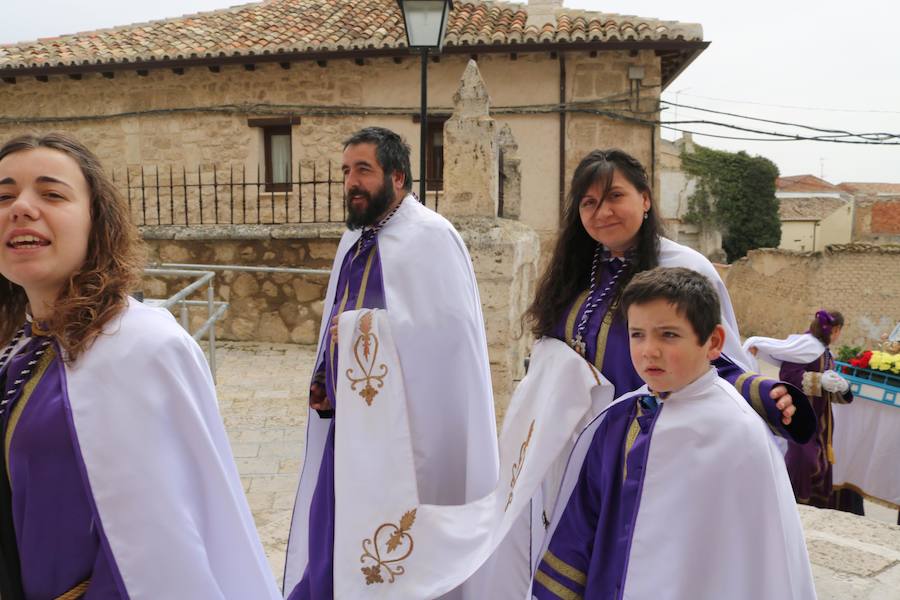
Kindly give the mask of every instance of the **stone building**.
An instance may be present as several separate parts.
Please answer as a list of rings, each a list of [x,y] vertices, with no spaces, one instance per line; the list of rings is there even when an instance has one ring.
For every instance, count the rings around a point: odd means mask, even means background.
[[[66,130],[82,138],[130,188],[136,217],[143,224],[182,224],[248,222],[339,221],[340,140],[368,123],[388,126],[405,136],[418,156],[419,62],[406,46],[402,17],[395,0],[269,0],[217,11],[0,47],[0,138],[28,130]],[[559,0],[531,0],[526,4],[469,0],[457,0],[452,11],[442,53],[429,63],[429,116],[431,132],[427,148],[429,204],[433,206],[442,185],[442,126],[450,112],[453,93],[469,58],[475,59],[492,97],[492,113],[499,123],[507,125],[518,144],[522,192],[520,217],[546,241],[555,234],[566,183],[579,159],[592,148],[618,146],[638,156],[658,183],[659,130],[656,124],[659,95],[706,46],[700,25],[569,9]]]
[[[344,221],[340,164],[343,139],[365,125],[383,125],[403,134],[418,157],[420,62],[407,48],[402,17],[395,0],[270,0],[217,11],[0,47],[0,139],[27,131],[64,130],[77,136],[98,154],[126,193],[155,262],[326,268],[331,266]],[[494,385],[501,409],[512,381],[520,376],[529,340],[519,321],[532,292],[540,251],[555,236],[567,181],[582,155],[597,147],[621,147],[643,160],[658,187],[659,132],[656,122],[660,92],[706,47],[700,26],[564,8],[561,0],[530,0],[528,4],[466,0],[454,2],[442,53],[428,63],[429,130],[426,203],[454,221],[471,252],[484,308]],[[314,343],[322,315],[326,280],[322,276],[226,271],[216,278],[216,297],[231,304],[218,336],[225,339]],[[147,297],[168,297],[179,283],[150,278],[145,282]],[[413,179],[421,177],[413,160]],[[193,314],[194,329],[203,316]]]
[[[725,255],[722,246],[722,232],[719,227],[708,224],[696,224],[688,222],[685,217],[689,209],[689,197],[696,191],[697,183],[696,179],[685,172],[682,165],[682,153],[692,153],[695,149],[691,133],[685,133],[676,141],[661,140],[659,160],[659,170],[660,174],[658,199],[662,216],[665,224],[667,237],[695,249],[715,262],[725,262]]]

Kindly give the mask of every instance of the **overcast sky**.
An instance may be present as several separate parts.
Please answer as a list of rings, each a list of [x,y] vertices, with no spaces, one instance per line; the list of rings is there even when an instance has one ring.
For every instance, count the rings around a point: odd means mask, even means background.
[[[900,135],[900,47],[897,43],[896,25],[900,22],[900,3],[890,0],[857,0],[849,3],[830,0],[762,0],[741,4],[720,0],[565,0],[565,6],[701,24],[710,46],[664,91],[663,100],[736,114],[853,133],[887,133]],[[40,2],[5,0],[0,25],[0,44],[169,17],[241,4],[232,0],[155,0],[151,3],[116,0],[44,0]],[[774,160],[783,175],[813,173],[835,183],[843,181],[873,181],[900,182],[900,147],[797,141],[782,142],[729,140],[696,136],[695,141],[711,147],[762,155]],[[662,120],[717,120],[769,132],[814,133],[774,124],[749,121],[682,108],[664,110]],[[728,129],[712,129],[699,125],[682,125],[686,129],[742,137],[757,136]],[[681,134],[665,131],[663,136],[671,139]]]

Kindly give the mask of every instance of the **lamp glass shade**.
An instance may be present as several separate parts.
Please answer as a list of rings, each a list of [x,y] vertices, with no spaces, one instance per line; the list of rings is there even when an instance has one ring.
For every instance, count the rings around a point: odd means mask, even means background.
[[[409,47],[414,48],[428,47],[433,48],[439,48],[442,44],[447,22],[447,16],[452,3],[448,0],[399,0],[404,17]]]

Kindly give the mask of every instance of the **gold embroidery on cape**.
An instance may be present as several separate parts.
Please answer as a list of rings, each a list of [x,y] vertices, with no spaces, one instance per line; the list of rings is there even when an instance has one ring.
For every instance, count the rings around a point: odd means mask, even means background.
[[[415,521],[416,509],[412,509],[404,514],[398,524],[390,523],[384,523],[377,528],[372,538],[363,539],[362,546],[364,552],[360,558],[360,562],[364,564],[368,561],[375,563],[361,568],[367,585],[385,582],[381,572],[383,568],[387,573],[389,583],[393,583],[397,577],[405,573],[405,567],[399,563],[407,558],[412,554],[414,547],[414,541],[409,532]],[[390,532],[385,541],[384,537],[385,532]],[[394,553],[400,555],[389,558]]]
[[[40,358],[34,368],[34,373],[30,380],[23,387],[22,394],[10,412],[4,443],[6,465],[8,469],[11,443],[20,418],[34,391],[46,372],[56,354],[55,347],[51,344]]]
[[[518,462],[512,465],[512,474],[510,484],[510,489],[506,506],[503,512],[507,511],[514,497],[514,489],[519,476],[523,468],[526,453],[531,440],[535,424],[535,420],[532,420],[527,436],[520,448],[520,452]]]
[[[347,369],[346,376],[351,383],[351,389],[357,392],[357,387],[362,383],[366,384],[358,393],[365,401],[368,406],[372,405],[375,397],[384,385],[384,379],[387,375],[388,369],[387,365],[383,363],[376,365],[379,346],[379,339],[372,331],[373,312],[369,311],[360,318],[359,325],[360,334],[353,344],[353,354],[359,368],[362,372],[362,376],[356,376],[354,366]],[[374,374],[377,369],[381,374]]]

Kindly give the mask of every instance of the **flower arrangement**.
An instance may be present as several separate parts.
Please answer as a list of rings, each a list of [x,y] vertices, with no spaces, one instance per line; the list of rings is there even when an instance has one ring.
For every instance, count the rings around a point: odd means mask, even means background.
[[[900,388],[900,352],[893,352],[894,348],[885,344],[881,344],[882,350],[863,350],[858,347],[843,346],[839,348],[837,353],[838,359],[843,364],[839,370],[846,375],[850,375],[859,379],[871,380],[875,385]]]
[[[866,351],[858,353],[856,357],[849,359],[849,363],[853,366],[865,369],[871,368],[869,367],[873,351],[869,350],[870,351]]]
[[[866,368],[879,371],[888,371],[894,374],[900,374],[900,354],[896,354],[880,351],[873,351],[865,353],[869,355]]]

